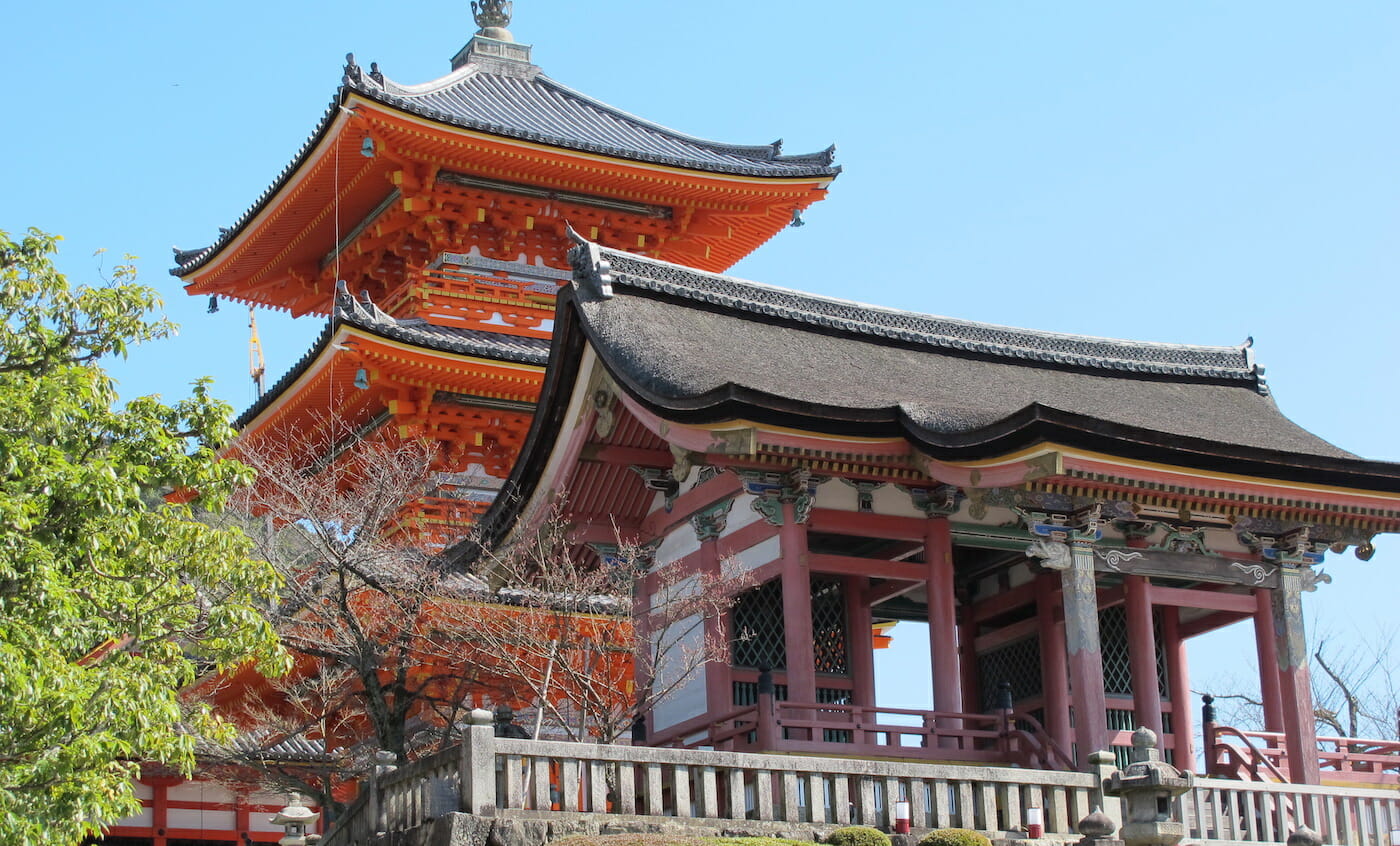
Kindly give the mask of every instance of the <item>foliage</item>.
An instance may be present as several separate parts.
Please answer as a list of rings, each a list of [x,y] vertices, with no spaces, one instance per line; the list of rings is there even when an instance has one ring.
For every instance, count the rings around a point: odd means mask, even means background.
[[[773,837],[749,836],[723,836],[719,837],[666,834],[627,833],[608,835],[574,835],[551,841],[551,845],[566,846],[812,846],[812,841]]]
[[[479,605],[473,635],[489,654],[503,657],[496,667],[503,686],[536,707],[535,736],[547,725],[554,733],[578,742],[614,742],[632,729],[636,720],[694,681],[704,663],[728,660],[729,643],[717,625],[749,579],[730,562],[721,562],[716,573],[686,573],[677,568],[652,568],[650,552],[618,534],[603,554],[591,555],[571,537],[562,494],[509,542],[481,553],[475,563],[476,575],[492,589],[486,598],[518,606],[516,625],[497,625],[488,604]]]
[[[182,707],[178,692],[204,667],[228,668],[257,657],[275,666],[280,660],[272,633],[254,605],[277,585],[273,571],[248,557],[247,538],[191,520],[191,504],[165,501],[156,494],[174,489],[197,491],[200,507],[217,510],[248,473],[239,463],[217,461],[214,450],[229,437],[228,407],[212,398],[204,381],[196,384],[191,396],[168,406],[154,396],[138,398],[117,409],[115,384],[98,362],[173,332],[172,324],[148,316],[160,304],[154,292],[136,283],[131,265],[117,266],[110,281],[95,287],[73,286],[53,267],[56,239],[33,230],[17,241],[0,232],[0,637],[0,842],[11,844],[76,842],[105,823],[139,810],[131,786],[143,760],[189,772],[197,737],[222,730],[205,706]]]
[[[221,696],[238,695],[228,712],[245,730],[235,743],[206,750],[209,761],[225,764],[224,773],[253,770],[260,786],[301,791],[334,813],[333,785],[367,773],[378,750],[388,750],[401,760],[443,747],[486,683],[472,653],[429,648],[431,642],[459,642],[460,615],[452,610],[460,587],[433,563],[434,550],[412,523],[413,506],[435,482],[430,444],[341,431],[334,421],[331,436],[297,431],[240,440],[234,447],[240,460],[257,471],[257,482],[236,492],[226,517],[246,527],[258,555],[282,575],[283,590],[267,617],[294,658],[294,670],[278,681],[238,676],[221,680]],[[324,761],[285,760],[273,751],[288,738],[309,740],[325,749]]]
[[[979,832],[967,829],[958,828],[938,829],[920,838],[918,846],[991,846],[991,840],[985,835]]]
[[[891,846],[891,841],[888,835],[874,828],[863,826],[848,826],[833,830],[825,839],[826,843],[832,846]]]

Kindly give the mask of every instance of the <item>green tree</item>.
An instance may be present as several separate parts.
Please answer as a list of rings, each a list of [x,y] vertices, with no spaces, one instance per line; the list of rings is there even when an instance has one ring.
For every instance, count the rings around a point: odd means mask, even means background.
[[[191,396],[168,406],[152,395],[118,406],[114,382],[99,364],[105,356],[124,356],[129,346],[171,335],[174,325],[150,315],[161,304],[153,290],[135,283],[133,267],[125,263],[99,286],[73,286],[52,266],[57,239],[33,230],[17,241],[0,231],[0,590],[0,843],[71,843],[140,808],[130,787],[143,761],[190,772],[197,739],[225,729],[206,706],[182,702],[178,692],[201,672],[260,659],[270,671],[286,661],[259,608],[277,589],[277,576],[268,565],[251,558],[245,535],[192,520],[192,507],[217,510],[250,472],[239,463],[219,461],[214,450],[231,435],[228,406],[210,396],[206,382],[196,383]],[[169,491],[198,491],[170,502],[158,496]]]

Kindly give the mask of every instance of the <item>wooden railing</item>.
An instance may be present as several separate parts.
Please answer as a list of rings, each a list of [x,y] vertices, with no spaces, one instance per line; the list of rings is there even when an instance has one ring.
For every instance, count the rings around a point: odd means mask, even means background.
[[[549,322],[553,319],[555,295],[553,291],[542,291],[541,280],[519,279],[500,274],[474,272],[445,265],[411,274],[407,281],[387,297],[383,306],[386,312],[398,318],[419,317],[437,325],[458,326],[513,335],[546,338],[550,336]]]
[[[1305,825],[1322,835],[1324,842],[1357,846],[1390,846],[1390,831],[1400,829],[1400,793],[1393,791],[1204,778],[1196,780],[1194,788],[1178,800],[1178,817],[1185,822],[1188,830],[1187,840],[1283,844],[1292,832]]]
[[[1019,766],[1039,769],[1075,771],[1071,756],[1056,744],[1040,724],[1029,715],[1007,710],[983,714],[773,700],[773,696],[761,693],[758,704],[736,709],[714,720],[700,720],[674,727],[652,739],[653,744],[734,751],[901,758]]]
[[[1204,729],[1207,775],[1258,781],[1288,781],[1289,769],[1284,734],[1279,732],[1248,731],[1206,722]],[[1322,776],[1325,781],[1394,786],[1400,786],[1400,742],[1381,740],[1319,736],[1317,753]]]

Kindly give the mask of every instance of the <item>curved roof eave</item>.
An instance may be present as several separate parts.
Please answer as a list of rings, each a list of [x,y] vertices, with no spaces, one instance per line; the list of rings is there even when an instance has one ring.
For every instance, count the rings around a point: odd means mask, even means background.
[[[765,167],[755,161],[753,171],[730,170],[708,163],[582,143],[484,123],[432,110],[418,108],[408,99],[368,85],[351,55],[348,60],[342,82],[316,127],[272,183],[232,225],[220,229],[220,238],[205,248],[174,251],[176,264],[169,273],[182,279],[204,267],[243,233],[283,190],[305,164],[311,160],[328,135],[351,95],[358,95],[379,105],[446,126],[477,131],[505,138],[543,144],[561,149],[607,156],[621,160],[660,165],[705,173],[716,173],[757,178],[833,178],[841,172],[841,166],[832,164],[835,146],[810,154],[790,156],[776,155],[767,160],[808,167]],[[548,83],[611,112],[693,143],[707,145],[736,154],[741,150],[772,150],[780,147],[781,142],[761,147],[726,145],[692,137],[636,117],[578,93],[545,77]]]

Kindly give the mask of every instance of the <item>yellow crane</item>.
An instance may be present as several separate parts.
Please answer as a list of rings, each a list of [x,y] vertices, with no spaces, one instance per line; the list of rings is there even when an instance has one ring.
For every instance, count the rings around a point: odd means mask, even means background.
[[[264,380],[266,368],[262,347],[257,328],[254,306],[249,305],[250,346],[249,351],[250,374],[256,389],[256,395],[260,400],[265,393]]]

